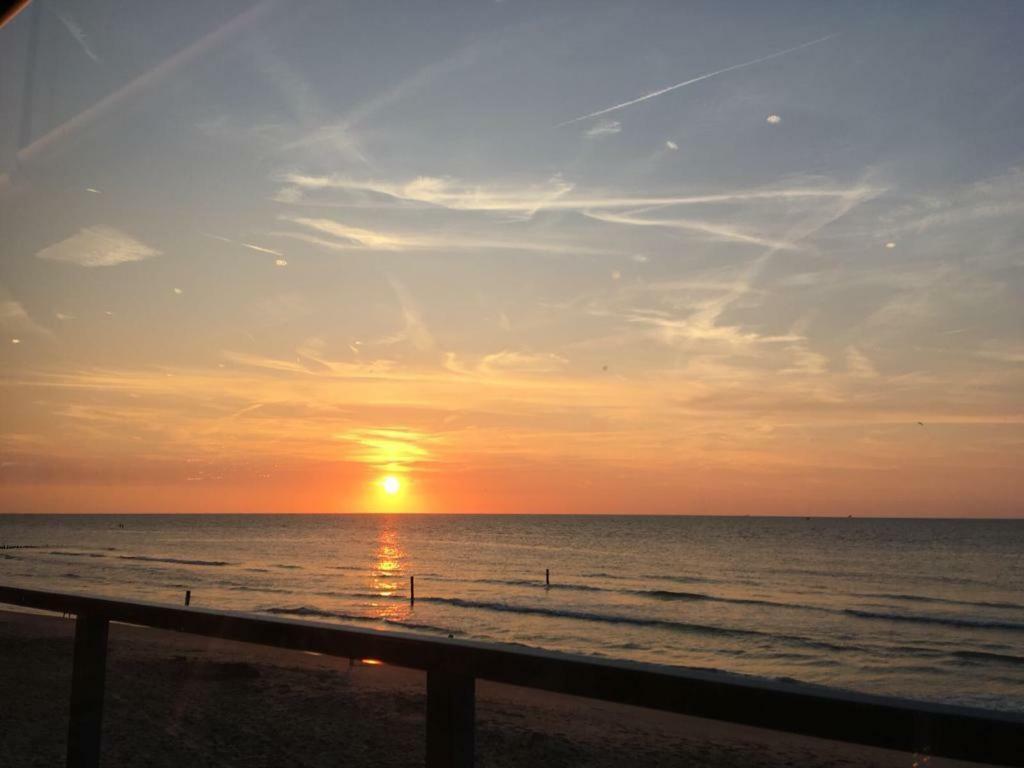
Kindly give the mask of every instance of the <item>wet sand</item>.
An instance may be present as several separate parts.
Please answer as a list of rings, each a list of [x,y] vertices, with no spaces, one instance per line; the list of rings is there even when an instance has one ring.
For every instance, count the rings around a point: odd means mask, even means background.
[[[245,766],[249,768],[280,766],[415,766],[424,764],[425,675],[415,671],[243,644],[130,626],[111,625],[103,742],[105,766]],[[907,766],[915,765],[916,756],[795,736],[641,709],[481,682],[477,685],[477,766]],[[70,680],[73,621],[56,617],[0,611],[0,767],[63,765]],[[933,759],[923,765],[952,767],[969,764]]]

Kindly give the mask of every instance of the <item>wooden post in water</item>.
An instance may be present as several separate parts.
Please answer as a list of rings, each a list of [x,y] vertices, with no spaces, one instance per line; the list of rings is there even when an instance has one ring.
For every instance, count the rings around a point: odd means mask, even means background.
[[[184,603],[187,608],[190,604],[191,592],[190,590],[186,590]]]
[[[546,569],[545,572],[545,586],[548,587],[550,586],[550,569]]]
[[[104,696],[107,643],[109,623],[107,619],[80,615],[76,618],[69,721],[66,760],[66,768],[98,768],[100,760],[101,726]]]
[[[414,576],[410,576],[410,591],[409,595],[411,604],[415,603],[415,593],[414,580]]]

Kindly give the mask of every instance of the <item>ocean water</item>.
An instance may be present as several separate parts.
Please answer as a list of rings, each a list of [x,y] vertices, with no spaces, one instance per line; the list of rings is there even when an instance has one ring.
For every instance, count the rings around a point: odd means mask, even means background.
[[[193,604],[381,628],[524,644],[529,646],[816,683],[847,689],[1024,712],[1024,521],[619,517],[456,516],[196,516],[0,516],[0,544],[20,548],[0,550],[0,584],[179,603],[186,588],[192,590]],[[409,579],[416,576],[416,603],[408,601]],[[545,568],[551,570],[551,588],[544,587]]]

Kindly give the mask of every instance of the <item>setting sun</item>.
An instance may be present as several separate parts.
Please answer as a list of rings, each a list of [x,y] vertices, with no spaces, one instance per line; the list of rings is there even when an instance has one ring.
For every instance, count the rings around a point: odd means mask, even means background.
[[[395,476],[386,476],[381,482],[382,487],[387,494],[392,495],[397,494],[401,488],[401,483]]]

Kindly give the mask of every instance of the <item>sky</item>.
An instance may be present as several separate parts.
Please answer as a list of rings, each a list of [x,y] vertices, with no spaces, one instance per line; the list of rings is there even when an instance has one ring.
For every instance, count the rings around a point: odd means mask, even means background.
[[[0,512],[463,512],[952,516],[1024,516],[1024,52],[1024,3],[551,2],[380,3],[243,1],[196,4],[184,15],[173,3],[37,0],[0,33]]]

